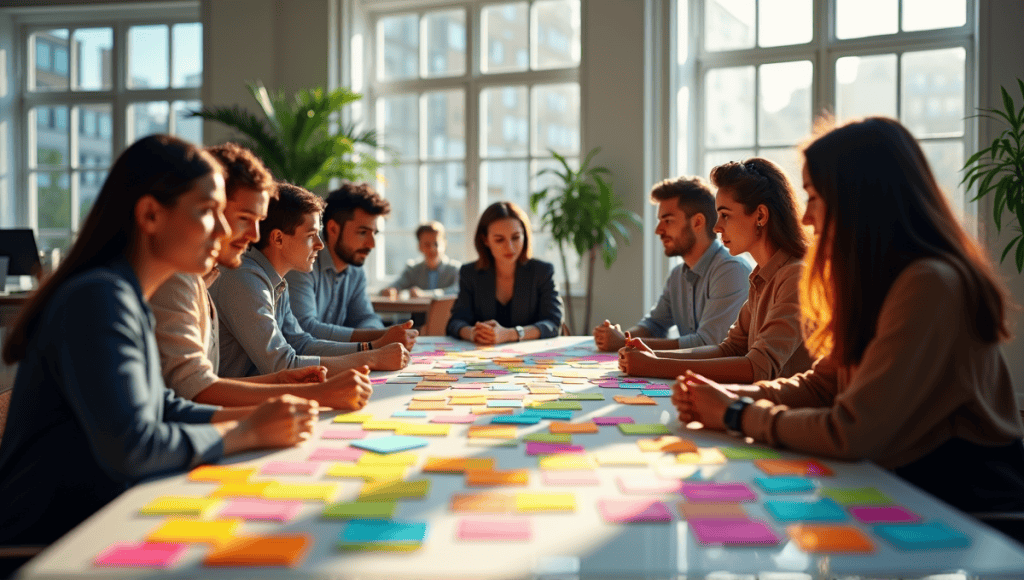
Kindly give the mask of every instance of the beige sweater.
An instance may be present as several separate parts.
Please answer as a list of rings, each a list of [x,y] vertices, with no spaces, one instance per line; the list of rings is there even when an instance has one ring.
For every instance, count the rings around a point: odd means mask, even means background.
[[[965,293],[960,274],[946,262],[933,258],[915,261],[897,277],[880,310],[876,334],[864,353],[859,365],[849,368],[839,367],[830,356],[819,360],[812,370],[786,379],[759,382],[762,400],[749,407],[743,417],[743,433],[763,442],[813,454],[844,459],[869,459],[887,468],[896,468],[917,460],[954,436],[982,445],[1004,445],[1022,437],[1022,428],[1008,369],[998,344],[982,344],[969,328],[973,314],[967,310]]]

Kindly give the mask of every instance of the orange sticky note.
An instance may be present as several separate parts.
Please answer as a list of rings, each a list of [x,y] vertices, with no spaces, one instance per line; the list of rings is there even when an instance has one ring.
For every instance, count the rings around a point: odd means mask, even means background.
[[[456,493],[451,496],[451,511],[456,512],[497,513],[508,513],[512,511],[514,501],[512,495],[499,493],[486,492],[482,493]]]
[[[191,481],[202,482],[241,482],[248,481],[256,472],[257,468],[242,468],[217,465],[202,465],[190,471],[187,478]]]
[[[474,470],[470,469],[465,472],[467,486],[490,486],[513,485],[527,485],[529,477],[529,469],[522,469],[501,471],[491,470]]]
[[[478,406],[471,409],[472,414],[481,416],[486,415],[508,415],[513,414],[516,410],[512,408],[491,407],[483,406]]]
[[[427,459],[422,471],[425,473],[464,473],[467,469],[484,470],[493,470],[495,463],[494,458],[438,457],[431,457]]]
[[[705,503],[681,501],[677,505],[680,514],[683,519],[747,519],[748,517],[741,504],[724,502],[720,503]]]
[[[675,436],[662,436],[652,439],[640,439],[636,442],[642,451],[657,451],[671,453],[695,453],[699,450],[693,441]]]
[[[790,475],[813,476],[832,476],[833,472],[830,468],[814,459],[761,459],[753,461],[754,465],[769,475]]]
[[[514,439],[517,435],[516,426],[470,425],[467,436],[471,438],[478,437],[498,439]]]
[[[453,410],[445,401],[410,401],[407,407],[410,410],[422,410],[426,411],[445,410]]]
[[[830,552],[853,553],[865,553],[874,551],[874,546],[870,539],[856,527],[839,525],[797,524],[787,527],[787,533],[803,552]]]
[[[458,381],[461,375],[435,374],[423,375],[424,381],[429,382],[454,382]]]
[[[306,534],[283,534],[281,535],[251,536],[239,536],[222,545],[211,550],[204,560],[205,566],[278,566],[295,567],[300,563],[312,541]]]
[[[578,423],[573,423],[558,421],[552,421],[549,428],[551,434],[591,434],[600,432],[598,427],[594,422]]]
[[[617,395],[613,397],[616,402],[628,405],[655,405],[657,404],[655,400],[649,397],[642,395],[632,397]]]

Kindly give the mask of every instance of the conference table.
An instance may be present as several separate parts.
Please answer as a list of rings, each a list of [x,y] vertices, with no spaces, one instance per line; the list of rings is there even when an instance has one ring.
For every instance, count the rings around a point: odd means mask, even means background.
[[[296,447],[224,458],[218,467],[146,481],[130,489],[20,569],[19,578],[680,578],[828,578],[852,576],[918,578],[932,574],[959,573],[969,578],[1018,578],[1024,575],[1024,549],[1004,536],[913,487],[870,462],[844,462],[771,449],[724,434],[679,425],[667,394],[668,381],[634,381],[618,372],[614,353],[598,353],[589,337],[564,337],[481,348],[441,336],[419,339],[408,367],[398,372],[374,373],[375,393],[367,408],[354,414],[322,414],[312,439]],[[206,499],[231,485],[231,475],[257,470],[242,483],[310,493],[279,521],[225,517],[231,497]],[[250,566],[253,562],[213,557],[219,546],[246,544],[236,536],[270,536],[297,548],[278,565]],[[162,533],[170,524],[207,526],[212,521],[231,526],[227,537],[177,538]],[[176,496],[204,503],[201,512],[183,516],[151,509]],[[136,559],[138,549],[170,546],[175,554],[158,562]],[[389,453],[379,445],[398,441],[414,446]],[[380,450],[355,458],[361,444]]]

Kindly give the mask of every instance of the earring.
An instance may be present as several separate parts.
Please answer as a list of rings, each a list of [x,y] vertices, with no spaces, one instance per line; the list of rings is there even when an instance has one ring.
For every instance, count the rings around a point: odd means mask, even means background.
[[[757,222],[756,225],[756,232],[759,237],[762,233],[763,225],[761,222]]]

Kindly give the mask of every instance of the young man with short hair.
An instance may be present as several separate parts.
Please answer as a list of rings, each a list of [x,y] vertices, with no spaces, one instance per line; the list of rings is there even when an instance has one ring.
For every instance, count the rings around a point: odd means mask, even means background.
[[[438,297],[446,295],[457,295],[459,288],[459,270],[461,263],[450,259],[445,253],[446,246],[445,229],[441,222],[431,221],[419,226],[416,231],[419,250],[424,256],[423,260],[414,264],[411,260],[395,283],[381,291],[382,296],[391,296],[393,300],[399,290],[409,290],[411,297]]]
[[[744,259],[730,255],[713,230],[717,217],[714,196],[703,179],[695,177],[663,180],[651,189],[651,202],[658,205],[658,225],[655,233],[661,238],[666,256],[680,256],[684,261],[670,272],[660,299],[645,317],[628,331],[633,336],[645,338],[644,343],[654,350],[667,350],[718,344],[725,338],[748,295],[750,266]],[[605,351],[616,351],[626,345],[621,326],[606,320],[592,331],[598,348]],[[679,339],[665,338],[673,325],[677,328]]]

